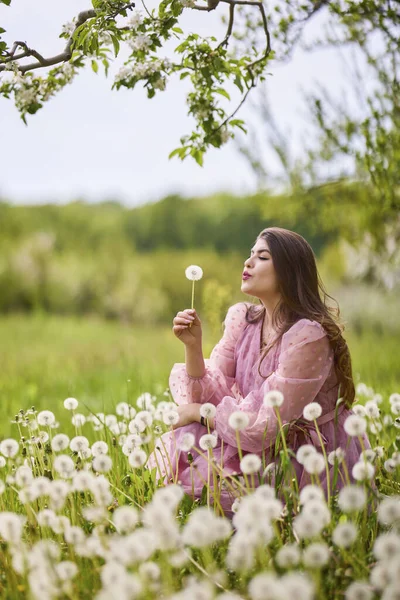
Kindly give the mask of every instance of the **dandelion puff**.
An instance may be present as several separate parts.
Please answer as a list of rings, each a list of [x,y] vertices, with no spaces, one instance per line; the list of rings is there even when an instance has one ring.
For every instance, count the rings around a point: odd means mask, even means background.
[[[338,504],[340,509],[345,513],[349,512],[358,511],[363,509],[366,503],[367,499],[366,493],[364,489],[353,484],[351,484],[344,487],[339,491],[338,500]]]
[[[134,507],[130,506],[119,506],[114,512],[112,516],[112,520],[118,532],[123,534],[132,532],[135,528],[139,521],[138,511]]]
[[[147,456],[146,452],[139,448],[135,448],[129,455],[129,464],[134,468],[139,468],[143,467],[147,460]]]
[[[200,415],[206,419],[210,419],[215,417],[216,413],[216,407],[211,403],[205,403],[200,406]]]
[[[343,462],[346,454],[344,449],[340,447],[339,447],[328,454],[328,461],[330,465],[334,466],[336,462],[339,464]]]
[[[269,390],[265,395],[263,400],[264,406],[269,407],[279,407],[283,404],[284,400],[284,397],[282,393],[278,390]]]
[[[296,516],[293,522],[293,528],[299,539],[310,539],[320,534],[324,527],[324,523],[320,519],[316,519],[312,516],[308,516],[301,514]]]
[[[344,428],[347,434],[352,437],[357,436],[361,436],[366,431],[367,423],[365,419],[354,414],[350,414],[346,419],[344,423]]]
[[[74,562],[70,561],[62,561],[54,566],[58,577],[62,581],[69,581],[77,575],[78,571],[78,567]]]
[[[68,410],[75,410],[78,406],[78,401],[76,398],[70,397],[64,400],[64,407]]]
[[[376,590],[381,591],[387,587],[390,582],[390,578],[388,570],[386,566],[378,563],[370,570],[370,582]]]
[[[199,445],[201,449],[205,451],[206,450],[212,449],[216,447],[218,441],[216,435],[212,434],[206,434],[202,436],[201,436],[199,440]]]
[[[58,452],[63,451],[68,448],[69,444],[69,438],[67,435],[60,433],[61,434],[56,434],[51,441],[51,447],[54,452]]]
[[[85,424],[87,420],[85,416],[86,415],[84,415],[80,413],[77,413],[73,415],[71,419],[72,424],[76,427],[81,427]]]
[[[192,281],[196,281],[200,280],[203,276],[203,271],[201,267],[196,265],[191,265],[186,268],[185,273],[186,278]]]
[[[343,548],[348,548],[354,543],[357,538],[358,531],[356,526],[351,522],[345,522],[343,523],[339,523],[335,528],[332,534],[333,541],[338,547]]]
[[[116,413],[117,415],[125,418],[129,418],[130,414],[129,413],[129,404],[125,402],[121,402],[117,404],[116,409]]]
[[[2,468],[7,464],[5,459],[4,456],[0,456],[0,468]],[[0,451],[1,453],[1,448]]]
[[[50,426],[55,423],[55,417],[54,413],[48,410],[44,410],[40,412],[39,412],[37,416],[37,421],[40,426]]]
[[[271,573],[261,573],[254,576],[250,581],[248,585],[248,589],[251,600],[279,600],[282,596],[282,587],[277,577]]]
[[[386,525],[392,525],[399,521],[400,521],[400,498],[399,494],[394,496],[388,497],[382,500],[379,505],[377,510],[377,514],[378,520],[381,524]]]
[[[240,411],[233,411],[229,417],[228,422],[229,426],[234,430],[244,430],[249,424],[249,417],[247,413]]]
[[[0,451],[5,457],[9,458],[13,458],[18,453],[19,449],[19,445],[17,441],[11,438],[3,440],[0,444]]]
[[[108,453],[108,444],[105,442],[100,440],[93,443],[91,447],[92,453],[93,456],[96,457],[100,455],[104,455]]]
[[[108,455],[104,454],[100,454],[96,456],[95,456],[92,463],[93,469],[93,470],[97,472],[104,473],[109,472],[112,467],[112,460]]]
[[[376,457],[376,453],[372,448],[368,448],[360,453],[359,460],[360,462],[365,461],[373,462],[374,461]]]
[[[396,461],[395,461],[392,459],[387,459],[384,463],[384,468],[387,472],[391,473],[395,471],[397,467]]]
[[[26,520],[22,515],[18,515],[12,512],[7,512],[5,511],[0,513],[0,535],[4,541],[15,544],[18,542],[20,542],[24,525]]]
[[[165,425],[172,426],[178,423],[180,418],[179,413],[175,410],[168,410],[163,413],[162,421],[163,421]]]
[[[359,404],[356,404],[352,406],[352,412],[356,415],[360,417],[365,417],[366,415],[366,411],[364,406]]]
[[[33,474],[31,468],[27,466],[23,465],[24,466],[21,466],[16,470],[15,477],[16,484],[20,487],[23,487],[29,484],[33,479]]]
[[[390,405],[396,402],[400,402],[400,393],[392,393],[389,398]]]
[[[70,440],[70,449],[74,452],[81,452],[87,450],[89,447],[89,440],[84,436],[76,436]]]
[[[179,444],[179,449],[183,451],[184,452],[189,452],[194,445],[195,443],[195,437],[192,433],[188,432],[186,432],[182,437]]]
[[[324,543],[320,542],[316,542],[309,545],[303,552],[303,562],[305,566],[314,569],[322,568],[324,566],[328,563],[330,554],[328,546]]]
[[[310,500],[304,504],[302,515],[306,517],[310,517],[314,519],[319,521],[322,526],[325,526],[329,524],[331,520],[331,514],[329,509],[324,500],[316,499],[318,500]]]
[[[321,473],[325,468],[325,460],[323,455],[316,452],[308,457],[304,461],[304,468],[307,473],[316,475]]]
[[[367,416],[372,419],[374,419],[379,418],[380,414],[380,411],[378,407],[375,402],[371,400],[371,401],[366,402],[365,407],[366,416]]]
[[[316,447],[310,444],[305,444],[301,446],[297,449],[296,455],[296,459],[300,464],[304,465],[304,462],[306,458],[312,454],[314,454],[317,452]]]
[[[161,576],[161,570],[158,564],[152,560],[148,562],[142,563],[139,567],[138,571],[140,576],[145,580],[154,582],[159,580]]]
[[[372,600],[374,595],[372,587],[366,582],[358,581],[353,581],[350,585],[345,592],[345,600]]]
[[[145,410],[149,410],[153,405],[153,397],[149,392],[145,392],[139,396],[136,401],[137,406],[141,409]]]
[[[298,565],[301,558],[301,554],[299,546],[296,544],[286,544],[278,550],[275,559],[278,565],[282,568],[287,568],[289,569]]]
[[[280,598],[285,597],[294,597],[298,600],[313,600],[315,596],[315,586],[312,580],[303,572],[290,572],[283,575],[280,581],[283,586],[283,589]]]
[[[311,501],[324,501],[324,495],[323,490],[319,487],[313,484],[309,484],[304,486],[300,492],[300,504],[305,504]]]
[[[397,533],[389,531],[391,532],[386,532],[379,535],[374,542],[373,551],[374,556],[379,560],[385,561],[390,559],[394,555],[400,553],[400,537]]]
[[[240,468],[243,474],[253,474],[258,472],[261,468],[262,464],[261,459],[258,455],[254,454],[246,454],[240,462]]]
[[[371,463],[363,461],[365,462],[359,462],[355,463],[352,469],[352,476],[358,481],[363,481],[371,479],[374,476],[375,470],[374,466]]]
[[[67,477],[65,478],[71,477],[75,471],[75,464],[71,457],[67,455],[59,455],[54,458],[53,466],[54,470],[62,477]]]
[[[311,402],[304,407],[303,412],[303,418],[309,421],[312,421],[319,418],[321,416],[322,412],[322,408],[320,404],[316,402]]]

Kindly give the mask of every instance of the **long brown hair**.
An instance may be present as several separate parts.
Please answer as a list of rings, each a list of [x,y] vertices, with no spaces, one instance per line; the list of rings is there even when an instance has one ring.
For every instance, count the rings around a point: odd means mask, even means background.
[[[351,406],[355,397],[355,393],[350,354],[347,344],[342,335],[343,327],[339,322],[339,308],[337,303],[326,291],[318,272],[314,253],[308,242],[300,235],[292,231],[276,227],[272,227],[264,230],[258,235],[257,240],[262,239],[267,242],[271,255],[278,282],[281,298],[272,315],[272,326],[279,332],[277,337],[263,352],[259,366],[259,374],[262,362],[269,351],[292,325],[300,319],[304,318],[315,321],[321,324],[325,331],[334,354],[334,364],[339,386],[339,392],[347,407]],[[245,319],[249,323],[255,323],[265,318],[265,306],[249,305]],[[328,299],[332,300],[336,306],[331,306],[327,304]]]

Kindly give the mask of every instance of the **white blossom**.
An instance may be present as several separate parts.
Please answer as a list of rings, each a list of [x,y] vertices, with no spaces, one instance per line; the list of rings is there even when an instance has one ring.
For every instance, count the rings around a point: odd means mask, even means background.
[[[303,418],[309,421],[312,421],[319,418],[321,416],[322,412],[322,408],[320,404],[316,402],[311,402],[304,407],[303,412]]]
[[[70,397],[64,400],[64,407],[68,410],[74,410],[78,407],[78,403],[79,404],[77,399],[72,397]]]
[[[338,504],[341,510],[346,513],[349,512],[358,511],[363,509],[366,503],[366,493],[364,489],[353,484],[351,484],[344,487],[339,491],[338,500]]]
[[[59,452],[64,450],[68,448],[69,444],[69,438],[67,435],[60,433],[61,434],[57,434],[52,438],[51,443],[51,447],[54,452]]]
[[[11,438],[4,440],[0,442],[0,452],[6,457],[11,458],[15,457],[19,450],[19,445],[17,441]]]
[[[240,462],[240,467],[241,471],[245,474],[253,474],[258,472],[261,468],[262,464],[261,459],[258,455],[254,454],[246,454]]]
[[[359,462],[355,463],[352,469],[352,476],[358,481],[364,481],[370,479],[374,476],[375,470],[374,466],[370,463],[366,461],[362,461],[364,462]]]
[[[355,541],[357,537],[358,532],[357,528],[355,524],[351,522],[345,522],[343,523],[339,523],[335,528],[332,534],[332,538],[334,543],[339,547],[347,548],[351,546]]]
[[[54,413],[48,410],[44,410],[40,412],[39,412],[37,416],[37,421],[40,426],[50,426],[56,421]]]
[[[182,435],[181,441],[180,439],[179,449],[183,451],[184,452],[189,452],[195,443],[195,437],[192,433],[188,432],[187,432]]]
[[[314,542],[304,549],[303,554],[303,562],[305,566],[310,568],[315,569],[321,568],[328,563],[330,554],[328,546],[322,542]]]
[[[346,433],[350,436],[361,436],[366,430],[367,424],[365,419],[356,415],[349,415],[346,419],[344,423],[344,428]]]
[[[233,411],[229,417],[228,423],[231,428],[235,430],[243,430],[248,426],[249,422],[249,418],[248,414],[242,411]]]
[[[283,404],[284,400],[284,396],[283,396],[282,392],[281,392],[277,390],[269,390],[265,395],[263,400],[264,406],[269,407],[279,407]]]
[[[199,445],[201,449],[205,451],[206,450],[212,449],[216,447],[218,440],[217,441],[217,436],[213,434],[206,434],[202,436],[201,436],[199,440]]]
[[[197,265],[191,265],[186,268],[185,273],[186,278],[192,281],[196,281],[200,280],[203,276],[203,271],[201,267]]]
[[[205,403],[200,406],[200,415],[204,417],[206,419],[210,419],[215,417],[216,411],[216,406],[211,403]]]

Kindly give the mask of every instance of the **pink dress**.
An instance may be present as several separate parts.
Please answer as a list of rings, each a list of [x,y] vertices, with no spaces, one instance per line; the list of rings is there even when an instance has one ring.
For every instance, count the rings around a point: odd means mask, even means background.
[[[223,337],[212,351],[210,358],[205,360],[206,370],[202,378],[189,377],[184,363],[174,364],[170,376],[170,389],[176,404],[211,402],[216,406],[215,429],[218,439],[217,445],[213,450],[213,456],[223,467],[225,473],[240,473],[236,433],[227,423],[233,411],[245,411],[250,418],[249,427],[239,432],[243,454],[254,453],[261,457],[264,449],[265,464],[272,462],[278,424],[274,409],[264,406],[263,399],[267,391],[278,390],[285,396],[280,411],[283,424],[302,418],[303,408],[312,401],[318,402],[322,408],[322,415],[317,421],[327,454],[340,446],[345,452],[345,462],[351,478],[351,469],[361,453],[359,439],[347,436],[342,425],[352,411],[342,405],[335,411],[338,394],[338,385],[333,363],[333,353],[323,327],[315,321],[301,319],[292,326],[269,352],[261,364],[262,378],[258,372],[262,325],[262,319],[253,325],[245,321],[247,305],[243,302],[233,305],[227,312]],[[208,461],[192,449],[193,463],[189,464],[188,453],[179,449],[183,434],[190,431],[195,437],[195,446],[199,449],[199,438],[207,432],[205,427],[196,422],[163,435],[161,453],[168,453],[170,460],[157,462],[169,466],[157,475],[169,481],[172,472],[188,494],[200,497],[204,483],[207,479]],[[294,453],[302,444],[311,443],[321,452],[320,443],[313,423],[301,421],[301,428],[294,425],[290,428],[287,440]],[[311,482],[310,476],[293,457],[299,489]],[[221,505],[229,512],[234,497],[228,489],[221,494]],[[324,470],[319,476],[322,484],[326,488],[326,474]],[[343,481],[339,475],[336,488],[343,487]],[[370,447],[368,439],[364,436],[365,449]],[[332,481],[333,471],[332,466],[329,474]],[[153,457],[150,464],[155,465]]]

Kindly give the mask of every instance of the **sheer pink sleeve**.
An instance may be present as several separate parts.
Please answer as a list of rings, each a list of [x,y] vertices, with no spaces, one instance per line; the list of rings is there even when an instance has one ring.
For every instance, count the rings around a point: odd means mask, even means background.
[[[200,378],[193,378],[187,374],[185,363],[175,363],[172,369],[169,380],[169,384],[172,396],[177,404],[183,404],[191,402],[211,402],[216,405],[223,397],[232,393],[232,387],[235,382],[235,360],[234,353],[237,340],[246,325],[245,317],[247,309],[245,303],[239,303],[229,307],[224,323],[224,335],[212,351],[209,359],[205,359],[205,375]]]
[[[284,394],[284,400],[280,412],[283,423],[301,417],[304,406],[313,401],[327,378],[332,366],[333,352],[325,332],[320,324],[303,318],[282,336],[281,349],[277,370],[266,379],[260,389],[252,391],[244,398],[239,401],[230,395],[225,396],[218,405],[215,420],[215,428],[219,436],[227,443],[236,447],[236,433],[228,424],[229,417],[233,411],[245,411],[250,417],[249,427],[239,433],[242,450],[259,453],[276,439],[278,423],[274,409],[263,405],[263,398],[269,390],[279,390]]]

